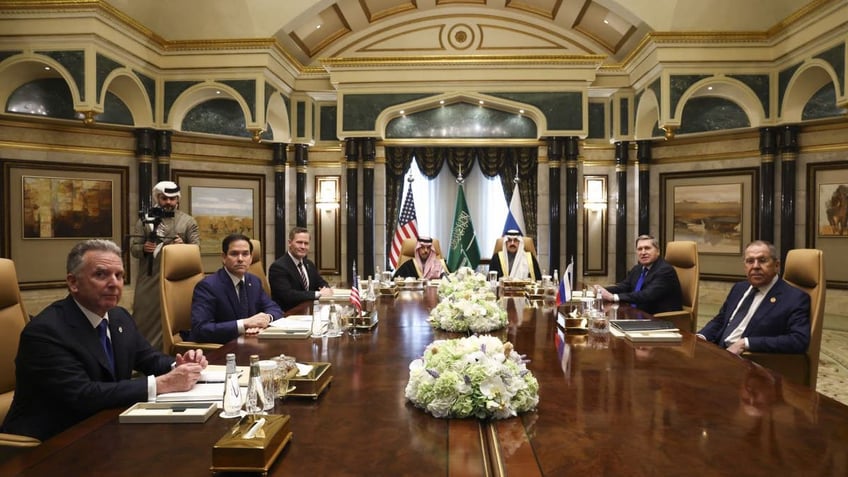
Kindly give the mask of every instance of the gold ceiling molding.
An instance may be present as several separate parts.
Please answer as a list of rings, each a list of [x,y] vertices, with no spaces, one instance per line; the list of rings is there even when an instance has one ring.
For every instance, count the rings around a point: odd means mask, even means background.
[[[418,8],[414,1],[406,4],[402,4],[376,12],[372,12],[368,7],[367,2],[360,0],[360,5],[368,20],[372,24],[384,18],[414,10]]]
[[[65,12],[81,12],[102,13],[111,17],[117,22],[133,30],[150,41],[164,52],[227,50],[275,49],[298,73],[304,71],[304,65],[282,46],[276,38],[258,39],[200,40],[167,40],[157,34],[153,31],[103,0],[3,0],[0,4],[0,12],[35,12],[42,13]],[[119,26],[115,30],[122,30]]]
[[[640,55],[651,45],[684,44],[700,44],[706,46],[729,43],[761,43],[766,44],[773,36],[766,32],[689,32],[685,33],[669,32],[649,32],[642,39],[620,63],[611,63],[600,66],[601,70],[625,70],[632,64],[636,57]]]
[[[26,12],[51,13],[56,12],[79,12],[86,11],[94,13],[104,13],[114,18],[117,22],[121,23],[134,30],[154,43],[161,47],[168,42],[151,30],[106,2],[101,0],[29,0],[21,1],[11,0],[0,2],[0,12],[13,11],[17,13]]]
[[[524,66],[551,65],[574,66],[579,65],[599,67],[606,57],[602,55],[467,55],[445,56],[428,56],[424,55],[417,57],[385,57],[363,58],[323,58],[319,60],[325,68],[349,68],[371,66],[411,66],[420,67],[452,65],[495,65]]]
[[[770,28],[767,32],[769,36],[776,36],[791,26],[799,22],[812,13],[827,4],[837,1],[845,1],[843,0],[813,0],[794,13]]]

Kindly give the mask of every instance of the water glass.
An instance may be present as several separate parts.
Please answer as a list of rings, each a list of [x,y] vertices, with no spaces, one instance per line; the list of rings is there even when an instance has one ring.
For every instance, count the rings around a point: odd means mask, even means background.
[[[259,362],[261,381],[262,381],[263,393],[266,398],[262,410],[267,411],[272,410],[275,405],[275,398],[277,395],[276,383],[277,363],[273,360],[261,360]]]
[[[608,333],[608,320],[605,312],[595,309],[590,312],[590,331],[594,333]]]

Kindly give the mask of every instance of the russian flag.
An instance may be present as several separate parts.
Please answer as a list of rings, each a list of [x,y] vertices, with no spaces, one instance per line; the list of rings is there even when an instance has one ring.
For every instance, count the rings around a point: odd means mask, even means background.
[[[560,280],[556,295],[556,305],[560,305],[567,302],[571,300],[571,287],[570,278],[572,273],[573,267],[573,262],[567,267]]]
[[[527,230],[526,230],[523,212],[521,205],[518,183],[515,183],[513,193],[509,205],[508,213],[506,219],[502,235],[506,235],[508,230],[518,230],[522,235],[526,235]]]

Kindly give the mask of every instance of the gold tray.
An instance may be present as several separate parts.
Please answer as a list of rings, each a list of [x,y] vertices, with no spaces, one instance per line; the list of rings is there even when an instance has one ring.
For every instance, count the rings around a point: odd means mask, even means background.
[[[363,315],[357,318],[352,318],[354,328],[361,330],[369,330],[375,327],[378,322],[378,315],[376,309],[375,311],[367,312]]]
[[[289,380],[290,385],[295,386],[295,392],[287,393],[286,397],[309,397],[313,399],[317,399],[322,394],[332,381],[333,377],[330,371],[331,367],[331,363],[327,362],[305,362],[304,364],[312,365],[313,369],[305,376],[298,376],[294,377]]]
[[[379,294],[380,296],[384,296],[397,297],[398,293],[399,293],[398,288],[397,286],[385,287],[381,286],[379,289]]]
[[[260,472],[267,476],[268,470],[291,439],[292,433],[289,429],[290,416],[269,414],[264,416],[245,416],[219,439],[212,449],[212,465],[210,469],[213,472]],[[261,436],[253,439],[246,439],[242,437],[260,417],[266,420]]]

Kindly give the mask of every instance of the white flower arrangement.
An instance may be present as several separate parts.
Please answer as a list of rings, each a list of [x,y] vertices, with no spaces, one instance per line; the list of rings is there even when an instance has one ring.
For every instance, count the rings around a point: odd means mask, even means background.
[[[491,336],[472,336],[459,339],[439,340],[432,343],[425,349],[423,357],[410,362],[410,378],[405,390],[405,397],[416,406],[438,418],[455,418],[502,419],[515,416],[519,413],[535,409],[539,401],[537,380],[527,368],[524,358],[513,350],[512,344]]]
[[[507,313],[499,304],[484,275],[474,272],[471,268],[463,267],[439,284],[439,293],[441,300],[437,306],[430,311],[429,321],[434,327],[453,332],[462,332],[483,333],[502,328],[507,325]]]
[[[428,320],[433,327],[452,332],[469,333],[483,333],[503,328],[507,325],[508,320],[506,311],[489,291],[489,295],[482,294],[474,295],[466,299],[446,299],[441,301],[431,310]]]
[[[438,289],[438,294],[442,300],[449,299],[469,299],[481,293],[488,293],[494,296],[491,291],[490,285],[483,274],[474,272],[471,268],[465,267],[461,267],[455,272],[441,280]]]

